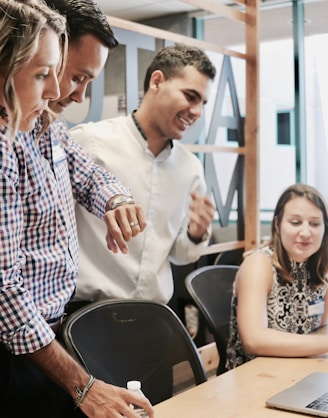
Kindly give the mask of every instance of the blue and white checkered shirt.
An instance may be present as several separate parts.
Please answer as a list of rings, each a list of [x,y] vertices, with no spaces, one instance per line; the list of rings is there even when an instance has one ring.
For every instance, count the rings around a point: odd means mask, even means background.
[[[19,354],[33,352],[50,343],[56,337],[47,322],[60,318],[75,289],[78,269],[78,247],[74,209],[74,199],[102,220],[107,201],[116,194],[130,194],[130,190],[123,187],[116,178],[94,163],[70,137],[64,124],[58,119],[39,140],[35,139],[37,127],[32,133],[19,133],[13,143],[7,139],[6,127],[0,128],[0,265],[0,340],[12,353]],[[104,240],[107,231],[104,223]]]

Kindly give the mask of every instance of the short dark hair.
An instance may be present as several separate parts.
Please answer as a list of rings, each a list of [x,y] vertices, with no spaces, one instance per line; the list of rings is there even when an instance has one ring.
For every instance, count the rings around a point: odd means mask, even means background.
[[[144,83],[144,92],[148,91],[151,76],[154,71],[158,70],[162,71],[166,79],[180,76],[182,74],[182,70],[187,66],[193,66],[200,72],[208,76],[212,81],[216,74],[216,70],[212,63],[206,54],[199,48],[182,44],[177,44],[175,45],[166,47],[160,50],[154,57],[146,72]]]
[[[118,41],[115,36],[108,22],[106,17],[97,4],[92,0],[45,0],[48,6],[58,11],[62,15],[66,17],[69,43],[78,43],[81,37],[88,34],[91,34],[98,38],[104,45],[110,49],[114,48],[118,45]]]

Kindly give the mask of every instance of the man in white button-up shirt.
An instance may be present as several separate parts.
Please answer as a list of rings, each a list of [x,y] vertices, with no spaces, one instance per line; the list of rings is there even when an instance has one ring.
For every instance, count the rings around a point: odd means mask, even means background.
[[[127,116],[79,125],[71,130],[71,134],[95,161],[108,169],[125,185],[131,188],[134,198],[143,206],[147,219],[147,228],[130,242],[128,254],[108,252],[102,223],[90,214],[80,205],[76,205],[76,213],[80,251],[79,260],[79,277],[75,301],[93,301],[105,298],[128,298],[147,299],[167,303],[173,295],[173,282],[170,262],[179,265],[197,261],[208,242],[215,208],[206,193],[203,168],[199,159],[185,148],[179,141],[184,133],[201,115],[203,106],[206,102],[209,83],[215,76],[215,69],[207,56],[197,48],[178,45],[165,48],[156,54],[146,73],[144,98],[138,110]],[[131,229],[139,228],[138,223],[131,220]]]

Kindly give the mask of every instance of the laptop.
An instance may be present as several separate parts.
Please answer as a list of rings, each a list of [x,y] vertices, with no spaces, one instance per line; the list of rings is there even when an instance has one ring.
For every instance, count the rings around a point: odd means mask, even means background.
[[[266,402],[266,406],[283,410],[297,412],[313,416],[328,417],[328,372],[313,372],[302,379],[292,386],[278,393],[270,398]]]

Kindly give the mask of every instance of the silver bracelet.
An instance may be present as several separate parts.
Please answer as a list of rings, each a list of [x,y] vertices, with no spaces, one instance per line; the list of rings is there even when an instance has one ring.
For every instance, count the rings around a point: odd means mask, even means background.
[[[132,196],[119,196],[115,198],[114,198],[106,208],[106,212],[108,210],[113,210],[120,206],[128,204],[135,204],[135,201]]]
[[[81,389],[77,387],[75,387],[76,392],[78,396],[75,398],[73,398],[74,404],[75,404],[75,408],[79,408],[81,405],[87,394],[94,383],[96,379],[95,379],[91,374],[88,382],[84,389]]]

